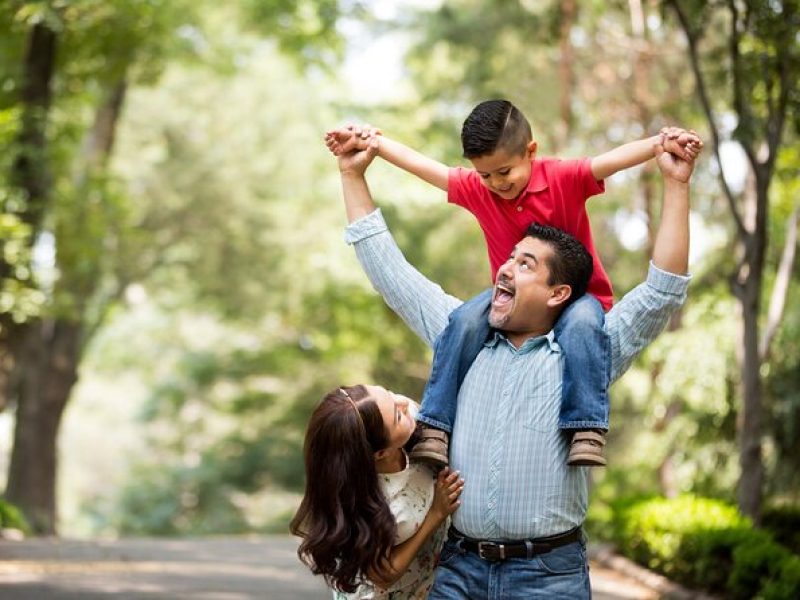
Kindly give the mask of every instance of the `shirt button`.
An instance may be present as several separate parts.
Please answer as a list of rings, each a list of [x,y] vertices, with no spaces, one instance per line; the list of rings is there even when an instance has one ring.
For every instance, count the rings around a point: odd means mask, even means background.
[[[516,212],[522,212],[523,209],[522,206],[518,206],[516,210],[518,211]]]

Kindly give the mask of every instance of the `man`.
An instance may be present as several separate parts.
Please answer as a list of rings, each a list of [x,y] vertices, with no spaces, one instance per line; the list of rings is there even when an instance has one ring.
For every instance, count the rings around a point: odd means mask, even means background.
[[[581,293],[592,271],[583,267],[588,253],[573,239],[554,228],[532,228],[516,246],[507,262],[499,268],[489,318],[493,331],[461,384],[450,452],[452,468],[460,471],[466,483],[440,562],[430,599],[590,598],[590,590],[582,527],[588,502],[587,469],[565,466],[569,440],[557,429],[563,362],[552,329],[559,315],[575,293]],[[620,377],[639,353],[660,333],[670,316],[684,301],[687,289],[689,180],[694,165],[656,147],[656,156],[664,181],[664,203],[647,280],[621,299],[606,315],[605,330],[611,341],[611,382]],[[398,249],[370,195],[363,173],[378,150],[375,142],[365,150],[338,157],[348,221],[346,240],[354,245],[363,269],[385,300],[423,340],[433,346],[461,301],[448,295],[409,264]]]

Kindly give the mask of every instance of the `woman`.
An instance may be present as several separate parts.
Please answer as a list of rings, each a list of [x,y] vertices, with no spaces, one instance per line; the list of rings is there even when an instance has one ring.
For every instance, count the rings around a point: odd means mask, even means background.
[[[359,385],[336,390],[326,395],[311,417],[305,439],[306,490],[301,504],[291,524],[291,532],[304,538],[297,553],[315,574],[321,574],[333,589],[335,598],[425,598],[433,582],[433,571],[444,534],[444,521],[458,506],[463,483],[456,473],[445,469],[435,477],[428,466],[409,462],[403,448],[415,431],[415,404],[407,398],[380,387]]]

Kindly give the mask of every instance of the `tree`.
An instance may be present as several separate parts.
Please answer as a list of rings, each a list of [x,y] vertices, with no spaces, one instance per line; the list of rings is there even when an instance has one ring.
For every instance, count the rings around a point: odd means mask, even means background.
[[[146,253],[132,268],[122,269],[117,259],[132,239],[129,205],[107,168],[113,152],[116,127],[124,106],[126,92],[132,82],[154,82],[168,61],[203,51],[203,33],[196,16],[205,8],[216,17],[221,10],[199,2],[156,0],[128,0],[111,4],[100,0],[70,0],[55,2],[13,2],[11,17],[5,13],[0,24],[13,35],[29,39],[24,70],[20,72],[12,65],[2,65],[22,83],[20,96],[4,98],[21,113],[16,144],[11,148],[16,156],[6,189],[21,194],[5,193],[2,215],[22,224],[28,250],[50,239],[55,254],[52,280],[32,277],[33,265],[2,260],[0,272],[4,296],[12,299],[0,316],[1,365],[4,369],[2,399],[15,404],[17,418],[6,496],[21,507],[38,533],[55,533],[56,521],[57,437],[61,418],[78,375],[78,368],[86,346],[131,281],[152,267],[157,257]],[[299,14],[311,24],[295,42],[330,36],[336,3],[298,4],[278,1],[256,3],[276,22]],[[16,291],[24,274],[24,284],[45,296],[36,313],[23,313],[18,309],[24,297]],[[271,20],[264,26],[283,40],[290,32],[271,29]],[[52,103],[59,106],[58,119],[48,110]],[[325,18],[317,19],[317,9],[323,10]],[[228,14],[240,16],[234,7]]]
[[[767,314],[762,314],[766,259],[769,246],[769,223],[772,184],[789,125],[800,131],[800,42],[797,35],[800,24],[800,14],[796,0],[773,2],[729,0],[717,2],[697,2],[685,0],[668,0],[665,4],[675,16],[686,37],[688,53],[697,91],[712,138],[712,148],[718,167],[720,183],[734,224],[738,263],[731,279],[732,291],[739,304],[742,322],[741,343],[742,406],[739,435],[741,474],[738,493],[739,506],[743,513],[759,522],[764,482],[762,440],[764,424],[762,369],[782,318],[796,244],[797,210],[793,211],[786,225],[785,245]],[[727,136],[723,116],[734,116],[736,128],[729,134],[745,152],[751,176],[744,193],[738,198],[725,179],[725,166],[720,158],[721,145]]]

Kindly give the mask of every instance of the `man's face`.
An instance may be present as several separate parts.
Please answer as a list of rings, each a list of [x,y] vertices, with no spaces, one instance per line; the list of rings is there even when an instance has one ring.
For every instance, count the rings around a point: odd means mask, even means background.
[[[505,149],[498,149],[490,154],[469,159],[480,177],[481,183],[488,189],[502,198],[508,200],[512,200],[518,197],[527,186],[531,175],[531,163],[535,150],[535,143],[531,142],[528,149],[521,154],[509,154]]]
[[[553,255],[553,250],[547,242],[531,237],[525,237],[518,243],[508,260],[498,270],[489,316],[489,323],[494,328],[513,333],[532,333],[541,334],[547,332],[541,330],[544,325],[548,330],[552,325],[547,326],[548,309],[555,308],[564,300],[564,289],[569,290],[568,286],[547,284],[551,274],[547,263]]]

